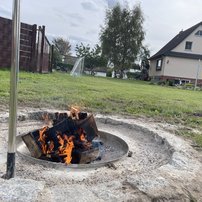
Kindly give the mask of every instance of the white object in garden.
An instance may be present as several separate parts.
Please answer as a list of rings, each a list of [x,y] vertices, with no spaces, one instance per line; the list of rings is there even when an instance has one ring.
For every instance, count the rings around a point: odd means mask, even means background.
[[[81,76],[83,72],[84,68],[84,57],[77,59],[77,61],[76,61],[72,70],[70,73],[71,76]]]

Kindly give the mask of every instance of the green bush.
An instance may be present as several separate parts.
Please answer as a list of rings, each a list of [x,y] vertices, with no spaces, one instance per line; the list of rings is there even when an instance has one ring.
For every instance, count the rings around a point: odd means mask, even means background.
[[[183,85],[188,88],[193,88],[195,86],[191,83],[187,83]]]
[[[156,83],[159,85],[165,85],[167,83],[165,81],[161,80]]]
[[[173,80],[169,80],[165,83],[169,86],[174,86],[175,85],[175,81]]]
[[[128,79],[141,79],[141,72],[127,72],[126,74]]]
[[[67,71],[71,71],[73,67],[73,65],[72,64],[58,63],[57,62],[57,67],[60,67],[60,70],[62,70],[65,71],[63,70]]]
[[[182,85],[182,89],[194,89],[194,85],[191,83],[187,83]]]

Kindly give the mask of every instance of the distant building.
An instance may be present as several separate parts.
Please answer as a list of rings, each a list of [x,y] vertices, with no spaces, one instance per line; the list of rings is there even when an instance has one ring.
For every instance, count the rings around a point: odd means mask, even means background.
[[[202,86],[202,61],[200,62],[202,59],[202,22],[197,24],[184,31],[179,32],[176,36],[155,54],[150,58],[150,63],[149,76],[154,79],[161,80],[183,80],[186,82],[194,82],[198,71],[198,82]],[[199,73],[198,70],[199,68]]]

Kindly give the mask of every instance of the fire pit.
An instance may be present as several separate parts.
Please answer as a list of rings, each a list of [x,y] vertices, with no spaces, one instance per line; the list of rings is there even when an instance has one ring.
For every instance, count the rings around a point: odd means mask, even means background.
[[[87,201],[157,201],[163,199],[166,201],[181,201],[200,200],[202,196],[201,192],[202,182],[199,177],[202,173],[200,158],[200,154],[193,149],[188,143],[181,138],[165,131],[165,127],[169,128],[173,125],[163,125],[143,119],[130,119],[112,116],[106,116],[97,114],[95,119],[99,130],[98,135],[105,146],[103,150],[105,154],[101,160],[95,161],[88,164],[72,164],[58,163],[39,159],[32,157],[30,152],[22,139],[23,134],[27,134],[37,128],[43,128],[44,122],[41,120],[42,114],[49,112],[53,114],[54,110],[42,109],[24,109],[19,112],[17,133],[22,135],[17,137],[18,142],[17,146],[16,173],[17,178],[8,181],[1,179],[0,191],[1,189],[0,201],[8,200],[13,201],[17,200],[22,201],[55,201],[79,200],[78,198]],[[6,113],[0,113],[0,127],[1,131],[0,138],[0,174],[3,175],[6,159],[6,136],[8,132],[7,125],[8,117]],[[133,156],[122,158],[127,153],[128,147],[120,138],[126,141]],[[106,164],[114,160],[120,160],[114,163],[110,163],[106,166],[94,169],[87,169],[85,168],[96,167]]]
[[[72,113],[71,111],[69,116],[65,113],[55,113],[54,115],[55,119],[52,120],[53,124],[53,127],[46,126],[42,128],[35,130],[17,137],[17,153],[22,157],[34,163],[38,163],[49,167],[56,168],[82,168],[99,167],[118,160],[124,156],[128,153],[128,145],[120,138],[116,136],[106,132],[102,131],[98,131],[94,118],[92,114],[88,115],[87,113],[75,113],[75,111]]]
[[[45,160],[43,160],[32,157],[27,147],[20,136],[17,137],[17,152],[19,156],[33,163],[38,163],[42,165],[50,167],[59,169],[61,168],[65,169],[66,168],[87,168],[100,167],[112,162],[116,161],[127,155],[128,151],[128,145],[120,138],[112,134],[101,131],[99,131],[100,138],[102,141],[104,146],[100,148],[100,152],[102,156],[103,157],[99,160],[94,161],[88,164],[70,164],[66,165],[63,163],[58,163]]]

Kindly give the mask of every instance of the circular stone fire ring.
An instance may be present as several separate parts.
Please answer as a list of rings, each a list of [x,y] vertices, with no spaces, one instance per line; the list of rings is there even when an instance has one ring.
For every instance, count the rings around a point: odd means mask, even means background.
[[[63,163],[60,163],[43,160],[32,157],[27,147],[23,141],[21,136],[17,136],[17,152],[19,156],[29,161],[34,164],[40,164],[47,167],[52,168],[58,169],[77,168],[77,169],[84,168],[91,168],[100,167],[108,164],[115,161],[119,160],[125,156],[126,156],[129,150],[129,148],[126,142],[122,139],[116,136],[106,132],[100,131],[99,130],[98,134],[100,137],[99,139],[102,141],[103,145],[99,152],[101,153],[101,160],[97,160],[92,162],[88,164],[71,164],[67,165]]]

